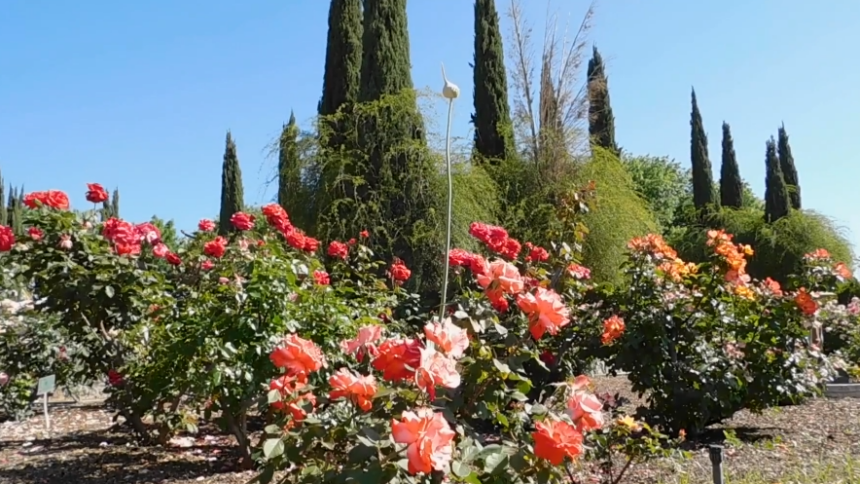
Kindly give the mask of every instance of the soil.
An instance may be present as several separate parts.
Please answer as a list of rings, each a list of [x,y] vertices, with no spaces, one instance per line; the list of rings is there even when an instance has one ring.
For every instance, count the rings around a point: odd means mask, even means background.
[[[51,405],[52,436],[46,438],[43,416],[38,415],[26,421],[0,423],[0,484],[189,484],[193,483],[244,484],[254,476],[253,472],[238,471],[238,457],[233,438],[208,429],[195,437],[183,436],[162,447],[145,447],[135,444],[127,433],[113,429],[112,413],[99,403],[56,402]],[[860,399],[817,399],[803,405],[771,409],[760,415],[741,412],[722,424],[715,426],[699,441],[684,444],[689,457],[675,457],[633,466],[623,482],[637,484],[695,484],[712,482],[707,446],[716,443],[724,446],[726,472],[733,483],[860,483]],[[632,400],[631,407],[642,402],[631,393],[625,377],[595,378],[598,393],[619,393]]]

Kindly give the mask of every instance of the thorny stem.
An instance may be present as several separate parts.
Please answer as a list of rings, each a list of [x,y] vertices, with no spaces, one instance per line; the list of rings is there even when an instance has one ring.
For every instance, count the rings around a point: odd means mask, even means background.
[[[449,99],[448,113],[446,133],[446,168],[448,189],[447,190],[447,208],[446,231],[446,244],[443,256],[443,275],[441,291],[441,301],[439,317],[440,322],[444,319],[445,315],[449,273],[449,263],[448,259],[451,248],[453,210],[453,186],[452,167],[450,151],[451,141],[451,131],[454,99]]]

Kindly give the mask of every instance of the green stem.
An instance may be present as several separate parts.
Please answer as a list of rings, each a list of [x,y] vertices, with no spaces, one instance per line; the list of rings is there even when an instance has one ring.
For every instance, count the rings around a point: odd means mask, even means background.
[[[451,132],[453,109],[453,99],[449,99],[448,116],[446,132],[446,168],[448,188],[447,192],[447,209],[446,242],[445,251],[443,257],[443,277],[441,291],[441,301],[439,318],[440,322],[445,318],[445,312],[448,286],[449,270],[449,255],[451,248],[452,229],[453,207],[453,184],[452,167],[450,151],[451,141]]]

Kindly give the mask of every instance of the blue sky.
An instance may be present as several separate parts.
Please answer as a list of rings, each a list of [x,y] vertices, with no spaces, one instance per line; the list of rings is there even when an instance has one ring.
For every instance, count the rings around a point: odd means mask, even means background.
[[[40,2],[26,0],[3,0],[0,12],[0,170],[7,181],[31,190],[54,188],[69,192],[74,206],[83,207],[86,181],[120,188],[122,217],[139,222],[154,214],[175,219],[181,228],[192,228],[199,218],[217,214],[225,130],[231,129],[237,143],[245,181],[246,203],[258,204],[271,200],[275,188],[264,186],[275,164],[267,149],[293,110],[306,126],[314,114],[321,90],[328,3],[322,0],[248,1],[202,0],[127,2],[101,0]],[[731,123],[742,174],[760,194],[763,190],[765,141],[783,121],[790,134],[806,206],[832,216],[850,231],[854,247],[860,247],[860,211],[855,210],[860,166],[852,147],[860,130],[860,65],[854,61],[860,40],[860,2],[825,2],[760,0],[727,2],[676,0],[626,1],[602,0],[590,35],[607,61],[619,143],[632,153],[670,156],[689,165],[689,87],[695,86],[710,140],[711,159],[718,171],[721,121]],[[439,61],[445,62],[450,78],[464,90],[456,110],[455,132],[468,136],[472,75],[468,66],[473,54],[473,2],[464,0],[411,0],[408,8],[415,87],[440,88]],[[548,8],[577,26],[587,2],[554,0]],[[540,39],[547,9],[546,1],[524,0],[526,13]],[[504,13],[510,0],[497,0]]]

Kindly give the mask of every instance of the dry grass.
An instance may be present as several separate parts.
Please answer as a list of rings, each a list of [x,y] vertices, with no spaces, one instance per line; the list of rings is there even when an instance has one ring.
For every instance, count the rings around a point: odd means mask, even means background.
[[[208,437],[177,439],[172,445],[164,447],[141,447],[132,442],[127,434],[112,431],[111,413],[99,405],[56,404],[52,409],[53,437],[45,439],[42,417],[37,416],[25,422],[0,424],[0,484],[180,484],[203,483],[239,484],[247,482],[254,474],[235,470],[239,459],[232,438],[207,429]],[[725,447],[726,484],[860,484],[860,399],[831,400],[820,399],[800,406],[773,409],[757,416],[744,411],[719,426],[714,426],[701,442],[688,442],[686,449],[692,457],[665,459],[634,467],[624,482],[636,484],[710,484],[713,480],[706,445],[717,442]],[[624,377],[596,379],[599,392],[619,392],[638,403]]]

